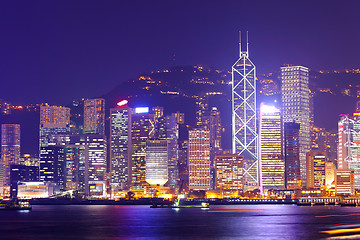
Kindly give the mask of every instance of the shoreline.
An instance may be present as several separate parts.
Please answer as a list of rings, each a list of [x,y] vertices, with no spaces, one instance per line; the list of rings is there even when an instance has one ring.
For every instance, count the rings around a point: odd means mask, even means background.
[[[155,205],[172,205],[174,202],[162,199],[144,199],[128,200],[122,199],[118,201],[112,200],[100,200],[66,199],[31,199],[29,201],[31,205]],[[297,204],[298,200],[296,199],[204,199],[191,199],[186,202],[192,203],[196,203],[205,201],[212,205],[247,205],[270,204]]]

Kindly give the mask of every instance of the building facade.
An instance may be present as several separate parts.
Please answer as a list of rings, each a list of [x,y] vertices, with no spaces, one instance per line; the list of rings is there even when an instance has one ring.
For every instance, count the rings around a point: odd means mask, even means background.
[[[35,166],[15,165],[11,165],[10,168],[10,196],[11,198],[15,198],[17,197],[18,187],[18,183],[21,182],[38,182],[39,180],[39,167]]]
[[[155,134],[155,120],[154,115],[149,113],[149,108],[135,108],[135,112],[132,116],[131,133],[131,188],[135,190],[140,190],[149,185],[146,183],[146,141],[154,138]]]
[[[244,165],[243,167],[244,160],[243,156],[235,154],[231,154],[227,155],[219,155],[215,157],[215,169],[216,175],[215,188],[224,191],[243,190],[243,171]]]
[[[360,189],[360,118],[353,116],[352,118],[344,114],[338,124],[338,169],[354,169],[354,179],[355,189]]]
[[[188,154],[188,158],[189,180],[189,190],[210,190],[210,132],[207,130],[189,130]]]
[[[325,190],[326,186],[326,156],[324,152],[308,152],[307,155],[307,188],[312,188],[321,189]]]
[[[354,181],[354,170],[352,169],[338,169],[336,170],[335,185],[335,194],[338,195],[353,195],[355,194]]]
[[[301,174],[301,182],[302,186],[306,186],[306,154],[310,149],[310,116],[309,93],[309,69],[305,67],[301,66],[289,66],[287,67],[281,67],[282,91],[282,99],[283,121],[286,122],[295,122],[300,124],[299,139],[300,168]]]
[[[261,172],[262,180],[261,178],[262,187],[266,189],[284,189],[285,173],[285,166],[283,154],[283,138],[282,123],[281,110],[271,105],[261,104],[260,109],[260,128],[259,132],[260,146],[260,151],[261,153],[259,157],[261,164]]]
[[[110,109],[110,160],[111,184],[112,188],[117,189],[129,189],[130,184],[131,164],[131,123],[132,109],[126,106],[115,108]]]
[[[66,182],[66,163],[64,147],[63,146],[50,145],[40,148],[40,181],[47,183],[55,183],[59,191],[65,190]]]
[[[40,148],[45,147],[52,143],[51,139],[53,135],[61,134],[65,134],[70,132],[70,108],[65,107],[61,106],[54,106],[44,105],[40,107],[40,139],[39,144]]]
[[[147,140],[146,143],[146,182],[153,186],[163,186],[168,180],[168,140]]]
[[[105,100],[100,98],[96,99],[88,99],[84,101],[84,133],[86,134],[88,133],[105,135]]]
[[[16,164],[20,164],[20,124],[1,124],[1,156],[0,175],[1,179],[0,184],[0,192],[6,195],[10,195],[9,194],[8,190],[10,186],[10,169],[11,165]]]
[[[300,189],[301,187],[300,161],[300,153],[299,155],[300,148],[300,144],[299,140],[300,136],[300,124],[293,122],[284,123],[284,138],[285,170],[285,185],[287,189]]]

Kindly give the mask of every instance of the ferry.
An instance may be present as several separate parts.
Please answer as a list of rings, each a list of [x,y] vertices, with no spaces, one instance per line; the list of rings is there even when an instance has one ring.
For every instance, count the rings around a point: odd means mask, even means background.
[[[29,202],[30,201],[25,200],[13,199],[9,201],[4,201],[0,202],[0,210],[31,210],[32,208],[32,207]]]

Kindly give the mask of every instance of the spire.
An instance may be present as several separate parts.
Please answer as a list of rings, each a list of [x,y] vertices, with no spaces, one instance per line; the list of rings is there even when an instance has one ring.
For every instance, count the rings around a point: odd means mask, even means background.
[[[241,57],[241,32],[239,29],[239,57]]]
[[[247,56],[249,56],[248,47],[249,47],[248,36],[248,31],[246,32],[247,38],[247,48],[246,53],[247,51]]]

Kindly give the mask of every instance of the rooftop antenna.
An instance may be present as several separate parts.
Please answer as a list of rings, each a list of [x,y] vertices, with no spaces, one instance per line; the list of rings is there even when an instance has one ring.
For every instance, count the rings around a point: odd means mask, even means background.
[[[246,32],[247,36],[247,52],[246,50],[247,54],[248,55],[249,55],[248,52],[249,43],[248,40],[248,31]]]
[[[241,57],[241,32],[239,29],[239,57]]]

